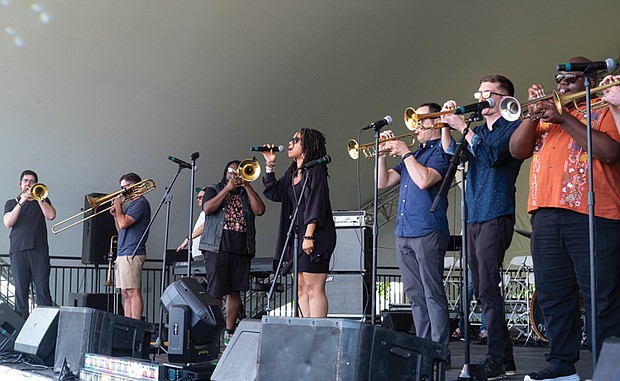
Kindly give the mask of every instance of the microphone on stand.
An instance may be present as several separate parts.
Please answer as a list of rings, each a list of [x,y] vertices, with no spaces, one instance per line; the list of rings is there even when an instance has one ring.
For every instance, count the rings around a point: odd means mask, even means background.
[[[276,152],[282,152],[286,149],[283,145],[280,145],[272,147],[258,146],[250,147],[250,151],[257,152],[265,152],[269,151]]]
[[[184,161],[173,156],[170,156],[167,158],[177,164],[183,168],[191,169],[192,167],[192,165]]]
[[[328,154],[318,159],[314,160],[313,160],[305,164],[301,167],[302,170],[311,168],[317,165],[323,164],[327,164],[331,162],[331,158]]]
[[[486,108],[491,108],[495,106],[496,102],[491,97],[485,101],[474,103],[456,108],[454,111],[454,115],[460,115],[471,112],[476,112]]]
[[[392,125],[392,117],[388,115],[381,120],[371,123],[366,126],[361,130],[374,129],[381,129],[383,126],[388,125]]]
[[[604,61],[585,62],[571,63],[565,63],[557,65],[556,68],[557,71],[578,71],[588,73],[595,71],[605,70],[606,71],[611,72],[615,69],[616,65],[615,61],[611,58],[608,58]]]

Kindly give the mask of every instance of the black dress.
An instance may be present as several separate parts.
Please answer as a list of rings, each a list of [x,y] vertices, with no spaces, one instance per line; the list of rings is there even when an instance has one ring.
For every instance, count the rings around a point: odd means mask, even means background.
[[[306,186],[299,210],[296,222],[298,241],[298,268],[300,272],[317,273],[329,273],[329,261],[336,245],[336,232],[332,214],[326,170],[321,164],[306,170],[297,185],[293,186],[293,171],[290,167],[283,176],[277,179],[273,173],[267,174],[262,178],[265,186],[264,195],[269,200],[282,203],[280,218],[280,224],[276,244],[275,259],[279,260],[297,200],[300,196],[303,185],[307,179]],[[303,252],[303,236],[309,223],[316,223],[314,247],[312,254],[308,255]],[[292,258],[294,233],[284,254],[284,273],[291,273],[293,267]]]

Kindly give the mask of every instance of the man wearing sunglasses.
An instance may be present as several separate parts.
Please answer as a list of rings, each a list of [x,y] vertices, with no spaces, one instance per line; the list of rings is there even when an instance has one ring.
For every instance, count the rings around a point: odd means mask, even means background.
[[[199,246],[204,256],[205,268],[209,294],[221,305],[225,295],[226,299],[226,328],[224,332],[224,343],[227,345],[232,337],[242,305],[240,292],[249,290],[249,283],[251,259],[256,254],[256,233],[255,218],[264,214],[265,206],[261,198],[252,187],[249,182],[240,177],[238,171],[240,161],[232,160],[226,164],[221,181],[205,188],[202,203],[202,209],[205,215],[205,220]]]
[[[480,301],[488,333],[487,352],[484,359],[480,365],[485,369],[489,381],[516,374],[516,367],[513,356],[511,342],[505,319],[503,300],[500,288],[500,271],[506,251],[511,243],[514,229],[515,215],[515,184],[522,162],[513,158],[510,154],[508,146],[512,134],[519,125],[519,121],[507,121],[501,116],[499,105],[503,98],[514,94],[514,86],[508,78],[500,75],[488,75],[481,79],[479,89],[473,96],[481,102],[491,99],[495,102],[493,107],[485,108],[480,111],[485,123],[472,129],[467,128],[467,124],[462,115],[447,114],[441,117],[443,121],[463,134],[469,155],[466,188],[467,216],[467,232],[466,236],[469,267],[471,271],[473,291]],[[442,146],[447,153],[453,154],[456,146],[448,128],[442,128]],[[444,104],[444,110],[452,110],[456,108],[455,101],[449,101]]]
[[[617,279],[620,266],[620,168],[620,137],[608,108],[592,110],[592,156],[587,153],[586,114],[585,116],[585,97],[565,105],[563,112],[559,112],[550,99],[529,106],[529,112],[539,114],[539,120],[525,119],[510,140],[511,155],[521,159],[532,157],[530,172],[530,191],[528,204],[532,225],[531,249],[534,266],[537,298],[544,314],[549,348],[546,358],[549,364],[544,370],[526,375],[525,380],[551,380],[576,381],[580,379],[573,365],[578,360],[582,336],[578,294],[580,289],[586,311],[586,329],[590,333],[590,274],[588,228],[589,224],[589,188],[587,176],[588,160],[592,159],[594,190],[596,195],[595,212],[597,300],[597,346],[599,350],[606,337],[620,334],[620,288]],[[556,77],[556,91],[561,94],[570,94],[585,90],[583,74],[578,72],[560,72]],[[531,100],[544,94],[543,85],[533,84],[527,92]],[[574,57],[567,62],[574,63],[591,61],[584,57]]]

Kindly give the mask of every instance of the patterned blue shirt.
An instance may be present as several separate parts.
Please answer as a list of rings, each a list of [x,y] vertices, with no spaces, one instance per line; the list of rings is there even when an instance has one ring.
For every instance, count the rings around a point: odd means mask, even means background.
[[[468,145],[469,156],[466,183],[467,222],[471,224],[488,221],[501,216],[515,214],[515,195],[516,189],[515,184],[522,162],[513,158],[510,154],[508,145],[512,134],[522,122],[518,121],[508,122],[501,116],[493,125],[493,130],[489,131],[486,123],[473,128],[474,136],[472,140],[472,146]],[[456,146],[453,140],[447,153],[453,154]]]
[[[441,180],[429,189],[421,190],[410,177],[403,160],[393,168],[400,176],[400,189],[398,211],[396,226],[396,236],[405,237],[419,237],[427,235],[437,230],[449,241],[449,231],[447,219],[447,209],[448,205],[447,196],[442,196],[435,212],[431,212],[430,209],[441,186]],[[449,166],[449,158],[442,150],[440,138],[426,142],[424,146],[420,146],[413,154],[416,160],[424,166],[435,170],[444,178]]]

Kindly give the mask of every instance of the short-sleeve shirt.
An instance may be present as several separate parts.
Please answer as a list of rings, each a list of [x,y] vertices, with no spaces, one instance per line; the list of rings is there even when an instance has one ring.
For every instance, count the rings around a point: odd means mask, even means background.
[[[448,205],[447,196],[442,196],[435,212],[429,211],[441,186],[441,181],[429,188],[424,190],[419,188],[411,178],[403,160],[393,168],[400,176],[400,187],[398,212],[395,235],[402,237],[419,237],[427,235],[437,230],[449,241],[449,231],[446,213]],[[427,142],[412,154],[418,162],[425,167],[434,169],[444,178],[449,166],[448,156],[443,151],[440,138]]]
[[[10,243],[9,254],[26,250],[41,250],[48,251],[47,230],[45,217],[37,201],[30,201],[24,203],[21,207],[19,218],[11,230],[9,237]],[[12,211],[19,202],[15,199],[10,199],[5,203],[4,214]],[[51,201],[47,198],[44,200],[51,205]]]
[[[128,256],[132,255],[137,245],[148,226],[151,216],[151,211],[149,201],[143,196],[141,196],[136,199],[131,201],[125,213],[136,221],[133,224],[127,228],[123,229],[119,232],[118,245],[118,256]],[[148,231],[140,246],[136,251],[136,255],[146,255],[146,243],[148,236]]]
[[[528,212],[533,212],[539,208],[557,208],[568,209],[583,214],[588,214],[588,195],[589,189],[587,177],[588,161],[589,156],[585,148],[579,146],[571,136],[559,125],[540,121],[536,130],[537,137],[530,167],[530,191],[528,199]],[[595,198],[595,216],[616,220],[620,220],[620,162],[609,164],[595,159],[592,161]],[[592,111],[592,128],[606,134],[619,143],[620,138],[612,115],[608,108]],[[574,109],[569,112],[585,124],[586,116]],[[584,107],[583,103],[580,108]]]

